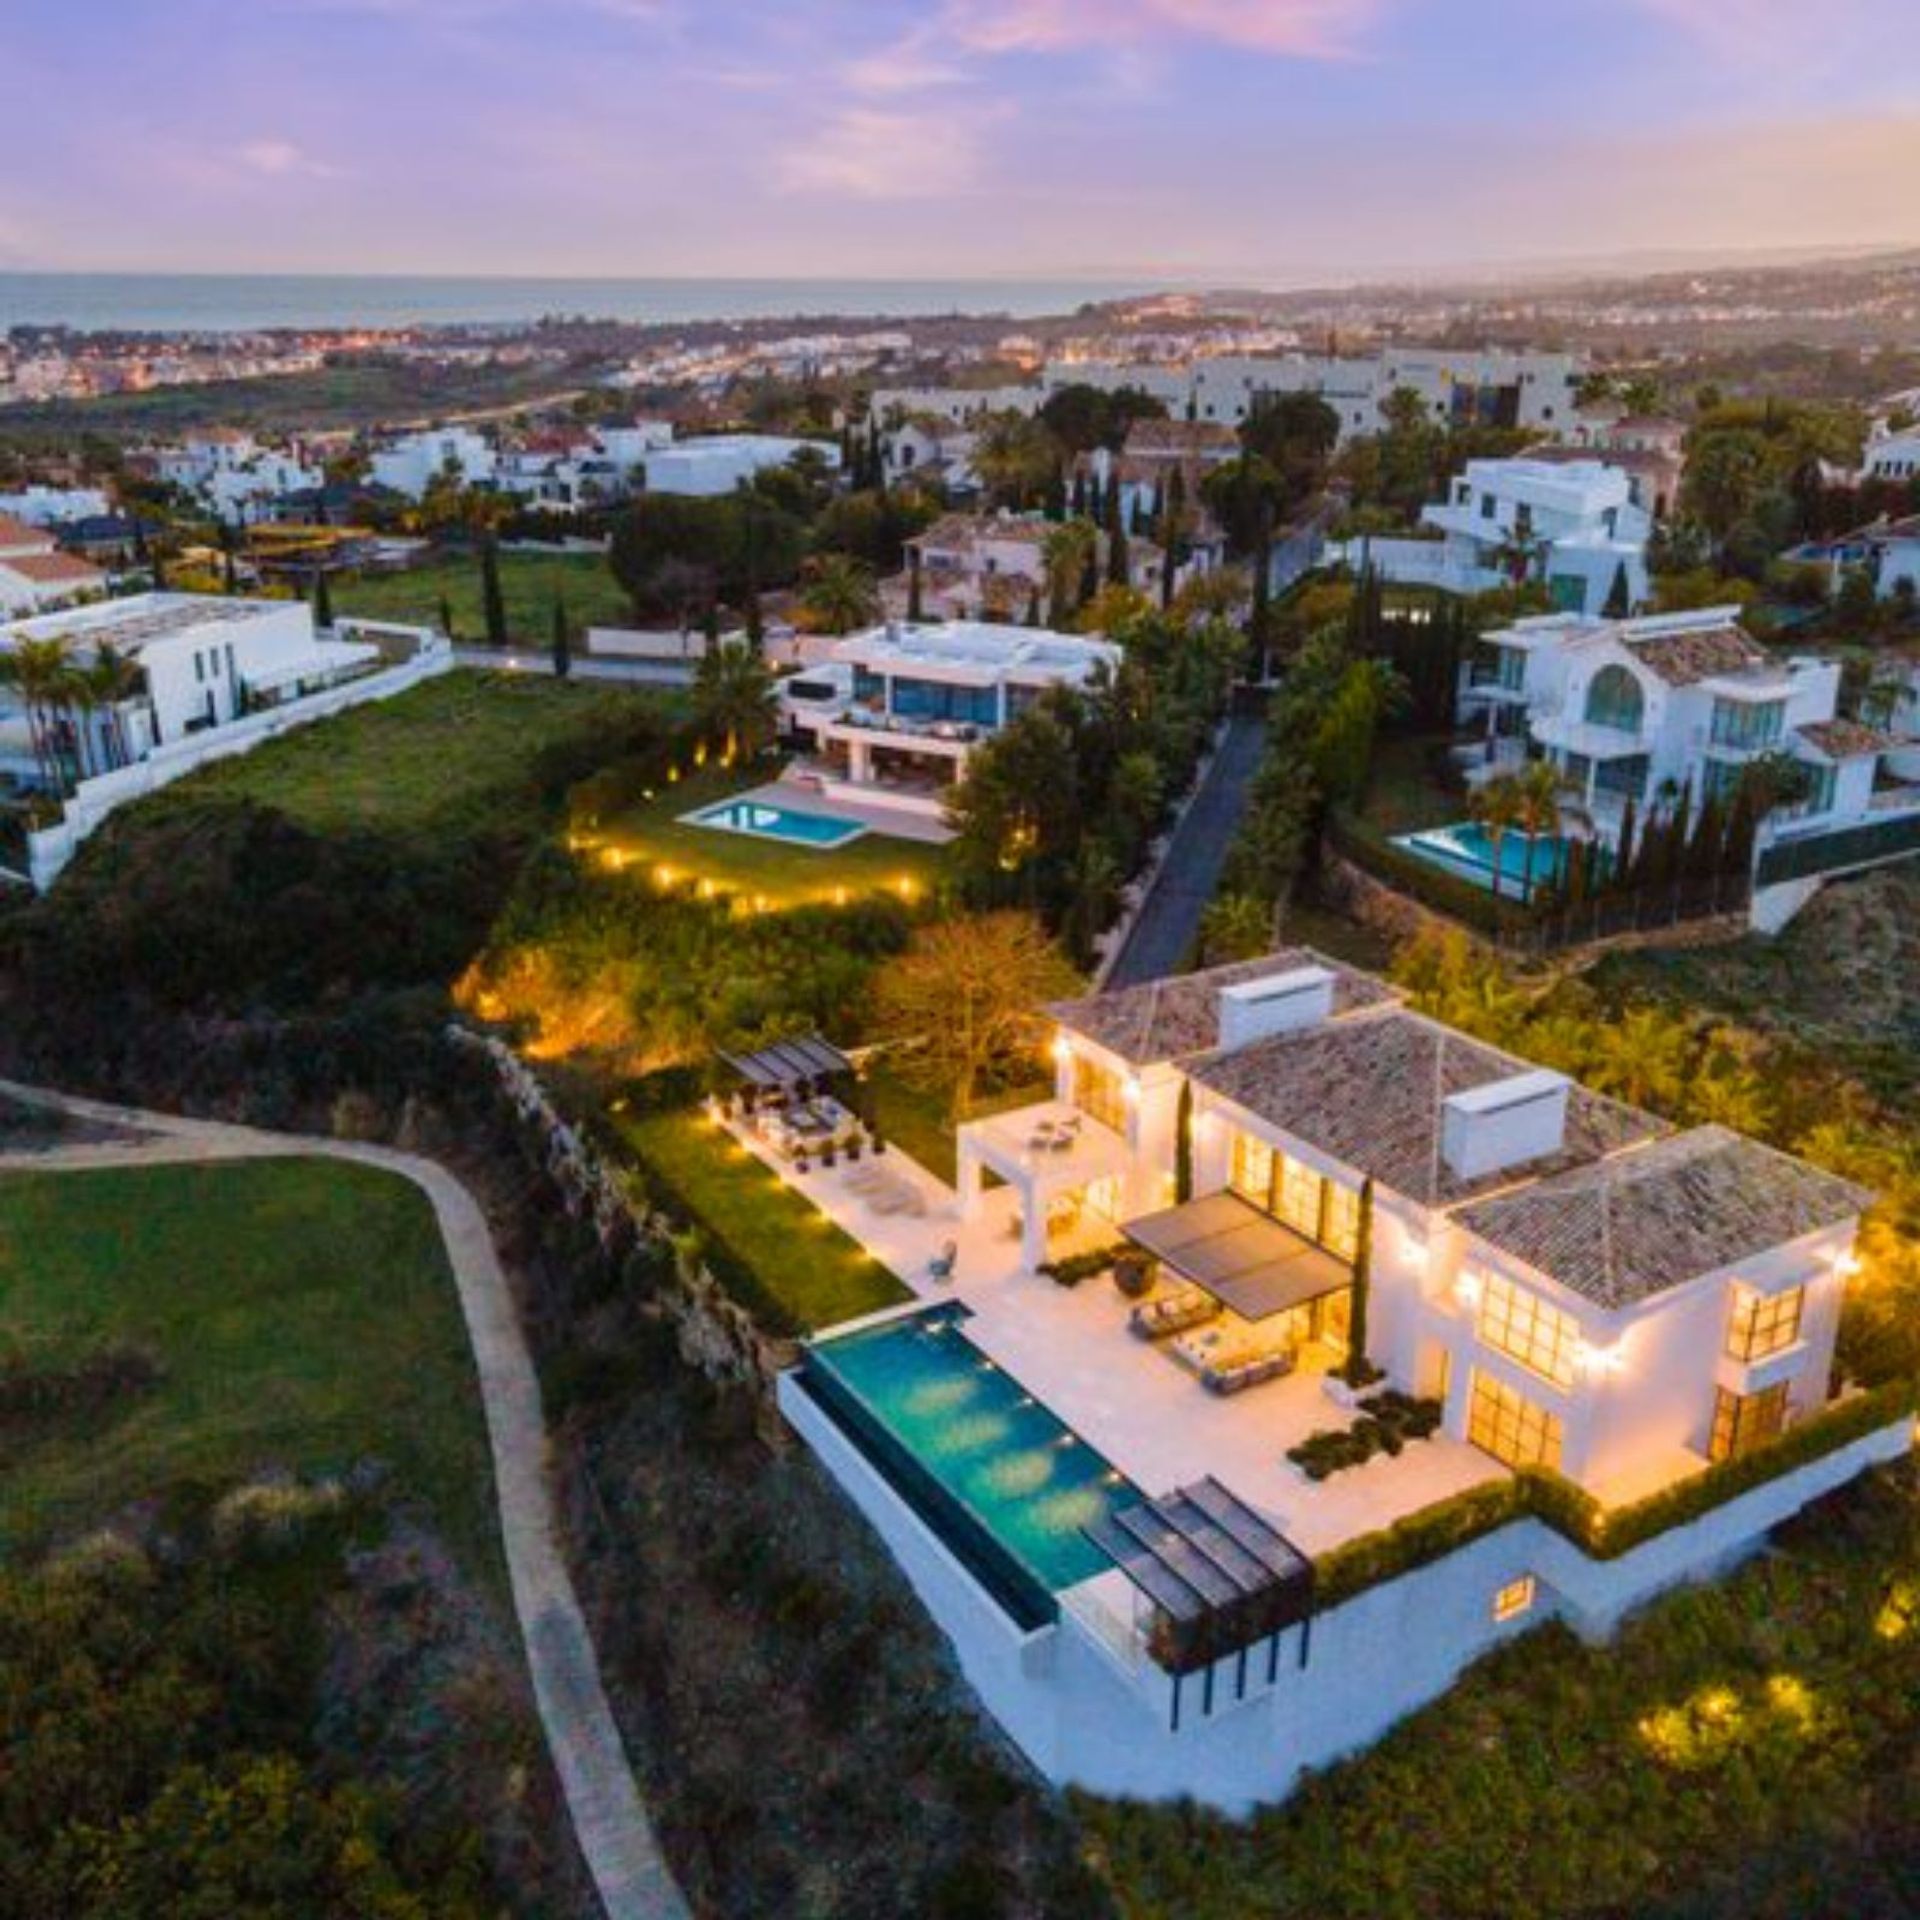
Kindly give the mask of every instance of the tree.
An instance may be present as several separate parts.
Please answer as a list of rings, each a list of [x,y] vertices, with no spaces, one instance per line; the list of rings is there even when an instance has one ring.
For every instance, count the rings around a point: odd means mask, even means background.
[[[1532,761],[1513,778],[1513,824],[1525,839],[1522,899],[1530,904],[1533,897],[1535,860],[1539,839],[1558,833],[1573,809],[1571,802],[1572,789],[1561,771],[1548,760]]]
[[[1523,805],[1518,783],[1513,775],[1495,775],[1475,789],[1469,799],[1468,813],[1487,833],[1491,850],[1491,891],[1496,898],[1500,896],[1503,871],[1502,852],[1507,835],[1519,827]]]
[[[819,554],[807,563],[799,604],[809,631],[840,637],[872,624],[880,617],[881,603],[872,571],[860,562],[842,554]]]
[[[1100,447],[1116,452],[1124,443],[1131,427],[1137,420],[1166,418],[1166,405],[1138,388],[1122,387],[1110,391],[1081,382],[1055,388],[1040,408],[1038,418],[1068,457]]]
[[[1183,1073],[1176,1112],[1175,1165],[1175,1204],[1184,1206],[1193,1199],[1193,1157],[1192,1144],[1193,1112],[1192,1081]]]
[[[315,623],[318,628],[331,630],[335,623],[328,572],[323,568],[316,572],[314,592],[313,613]]]
[[[907,618],[909,622],[918,623],[924,620],[923,589],[923,566],[920,547],[916,545],[909,550],[909,587],[907,607]]]
[[[777,729],[778,712],[775,677],[761,654],[751,645],[733,641],[708,650],[697,663],[692,689],[692,705],[696,725],[705,737],[722,743],[723,756],[729,763],[758,754],[771,741]]]
[[[1048,487],[1058,456],[1052,436],[1040,422],[1010,411],[989,415],[978,430],[972,464],[982,484],[996,504],[1017,510],[1028,505]]]
[[[496,651],[505,651],[511,645],[500,578],[497,536],[490,531],[482,537],[480,548],[483,618],[488,647]]]
[[[1083,590],[1085,574],[1097,552],[1098,532],[1091,520],[1072,518],[1048,529],[1041,541],[1041,558],[1048,589],[1051,625],[1064,631],[1087,596]]]
[[[1040,1005],[1073,990],[1078,979],[1034,919],[1024,913],[1003,911],[936,922],[917,931],[907,951],[883,967],[875,987],[878,1027],[898,1050],[902,1074],[918,1084],[945,1090],[954,1119],[965,1118],[984,1079],[1014,1075],[1039,1047],[1045,1030]]]
[[[1230,549],[1241,557],[1257,557],[1268,543],[1283,503],[1284,490],[1280,476],[1264,459],[1244,455],[1215,468],[1201,483],[1201,496],[1220,522]]]
[[[571,636],[564,596],[556,594],[552,617],[552,669],[555,677],[564,680],[570,677],[572,666]]]
[[[450,599],[443,592],[439,601],[439,618],[440,630],[450,642],[457,639],[454,617]]]
[[[1307,502],[1322,485],[1341,433],[1338,412],[1318,395],[1302,392],[1260,394],[1239,431],[1243,452],[1261,460],[1281,478],[1283,512],[1292,512]]]
[[[1610,590],[1603,608],[1604,617],[1617,620],[1628,618],[1632,610],[1631,588],[1626,562],[1618,562]]]
[[[1371,1177],[1364,1178],[1360,1192],[1350,1299],[1348,1353],[1341,1373],[1348,1385],[1357,1389],[1370,1384],[1378,1375],[1367,1354],[1374,1202],[1374,1184]]]

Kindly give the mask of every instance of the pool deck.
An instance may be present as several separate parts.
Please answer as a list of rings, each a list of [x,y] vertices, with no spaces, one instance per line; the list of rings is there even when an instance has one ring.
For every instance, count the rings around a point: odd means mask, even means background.
[[[1504,1478],[1507,1470],[1478,1450],[1440,1434],[1314,1485],[1285,1460],[1286,1449],[1317,1429],[1347,1425],[1353,1416],[1326,1397],[1319,1371],[1305,1371],[1224,1397],[1209,1392],[1163,1350],[1130,1334],[1127,1303],[1106,1279],[1065,1288],[1023,1267],[1011,1188],[989,1192],[980,1219],[961,1221],[957,1193],[892,1146],[881,1163],[913,1183],[926,1210],[921,1216],[876,1213],[861,1194],[846,1187],[846,1167],[797,1173],[755,1138],[735,1137],[897,1274],[922,1302],[959,1299],[972,1310],[967,1336],[1148,1495],[1161,1495],[1211,1474],[1270,1519],[1304,1551],[1314,1555],[1476,1484]],[[955,1277],[945,1283],[932,1278],[928,1265],[949,1240],[959,1248]]]

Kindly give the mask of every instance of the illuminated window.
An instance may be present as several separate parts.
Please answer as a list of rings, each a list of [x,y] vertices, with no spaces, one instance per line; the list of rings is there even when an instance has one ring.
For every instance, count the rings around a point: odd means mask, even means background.
[[[1093,1119],[1119,1132],[1124,1132],[1126,1123],[1124,1095],[1121,1076],[1112,1069],[1076,1053],[1073,1064],[1073,1104]]]
[[[1533,1607],[1536,1596],[1536,1582],[1533,1575],[1525,1575],[1503,1586],[1496,1592],[1493,1602],[1493,1618],[1498,1623],[1504,1623],[1523,1615]]]
[[[1562,1423],[1558,1417],[1494,1376],[1476,1370],[1473,1376],[1468,1438],[1477,1446],[1510,1466],[1559,1467],[1562,1442]]]
[[[1331,1180],[1325,1185],[1324,1216],[1320,1238],[1328,1250],[1340,1258],[1351,1262],[1357,1255],[1360,1212],[1360,1194]]]
[[[1230,1180],[1233,1190],[1264,1211],[1271,1208],[1275,1154],[1266,1143],[1244,1132],[1234,1134]]]
[[[1531,1291],[1499,1276],[1488,1276],[1482,1297],[1478,1330],[1482,1341],[1560,1388],[1570,1388],[1575,1381],[1581,1342],[1578,1323]]]
[[[1798,1339],[1804,1303],[1804,1288],[1797,1287],[1776,1295],[1763,1295],[1743,1286],[1736,1289],[1726,1348],[1728,1356],[1743,1361],[1759,1360],[1789,1347]]]
[[[1742,1396],[1717,1388],[1709,1456],[1716,1462],[1736,1458],[1778,1437],[1785,1425],[1788,1385],[1784,1381],[1756,1393]]]
[[[1309,1238],[1318,1240],[1321,1226],[1322,1177],[1302,1163],[1282,1156],[1275,1212],[1282,1221]]]

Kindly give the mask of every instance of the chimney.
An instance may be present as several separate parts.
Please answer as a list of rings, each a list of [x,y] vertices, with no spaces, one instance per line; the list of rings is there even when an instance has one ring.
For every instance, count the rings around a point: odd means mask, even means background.
[[[1446,1163],[1457,1179],[1472,1180],[1557,1153],[1564,1144],[1570,1081],[1563,1075],[1545,1070],[1531,1070],[1449,1095],[1443,1103],[1442,1150]]]
[[[1222,1051],[1233,1051],[1278,1034],[1295,1031],[1319,1024],[1332,1017],[1335,974],[1323,966],[1307,966],[1222,988],[1218,994],[1219,1016],[1218,1044]]]

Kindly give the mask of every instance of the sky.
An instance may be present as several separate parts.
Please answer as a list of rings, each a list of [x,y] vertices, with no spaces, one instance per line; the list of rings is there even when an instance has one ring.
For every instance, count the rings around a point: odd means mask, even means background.
[[[0,67],[0,268],[968,278],[991,276],[1290,284],[1357,274],[1697,251],[1920,244],[1920,0],[8,0]]]

